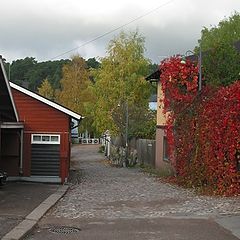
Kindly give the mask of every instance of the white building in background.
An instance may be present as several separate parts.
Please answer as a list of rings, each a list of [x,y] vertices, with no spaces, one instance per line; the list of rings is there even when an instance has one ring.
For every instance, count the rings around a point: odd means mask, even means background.
[[[79,121],[78,121],[74,119],[72,119],[71,122],[71,135],[72,143],[79,143],[79,131],[78,127],[79,125]]]
[[[152,94],[149,100],[149,109],[152,110],[156,111],[157,109],[157,94]]]

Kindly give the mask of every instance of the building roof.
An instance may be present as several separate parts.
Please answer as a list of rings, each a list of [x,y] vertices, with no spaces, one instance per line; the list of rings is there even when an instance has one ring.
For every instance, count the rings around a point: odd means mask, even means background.
[[[1,92],[0,93],[1,97],[0,108],[0,115],[1,119],[0,121],[14,121],[18,122],[19,120],[18,114],[16,109],[15,102],[14,102],[11,90],[8,79],[7,80],[7,75],[4,68],[2,56],[0,54],[0,88]],[[5,118],[7,119],[2,119],[2,117]]]
[[[80,120],[84,118],[80,115],[61,105],[49,100],[49,99],[46,98],[27,89],[15,84],[15,83],[10,82],[10,86],[14,89],[19,91],[33,98],[50,106],[68,115],[77,120]]]
[[[160,80],[160,75],[161,73],[159,69],[157,69],[157,70],[145,78],[146,80],[152,82],[156,82]]]

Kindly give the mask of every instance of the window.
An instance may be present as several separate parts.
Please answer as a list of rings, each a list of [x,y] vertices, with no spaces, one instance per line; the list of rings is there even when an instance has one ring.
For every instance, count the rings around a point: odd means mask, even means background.
[[[42,135],[41,137],[43,142],[49,142],[50,140],[50,136]]]
[[[32,134],[31,143],[34,144],[60,144],[60,135],[52,134]]]
[[[33,134],[32,141],[37,142],[37,141],[41,141],[41,136],[39,135],[34,135]]]
[[[164,136],[163,139],[163,160],[168,161],[169,161],[168,156],[168,145],[166,136]]]
[[[51,141],[54,142],[58,142],[59,136],[51,136]]]

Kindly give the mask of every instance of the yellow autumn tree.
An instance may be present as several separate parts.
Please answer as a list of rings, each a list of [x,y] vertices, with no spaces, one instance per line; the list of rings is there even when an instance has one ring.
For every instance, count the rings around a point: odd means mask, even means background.
[[[51,100],[55,99],[54,98],[54,90],[51,85],[47,78],[45,79],[44,79],[41,85],[38,89],[38,93],[42,96],[47,98]]]
[[[84,127],[89,130],[90,126],[90,119],[87,119],[86,112],[86,107],[88,103],[93,101],[93,95],[90,89],[90,83],[89,74],[86,63],[84,59],[78,55],[73,56],[71,62],[63,66],[63,76],[60,82],[61,89],[58,93],[56,97],[58,102],[63,105],[80,114],[86,117],[86,119],[83,123]]]

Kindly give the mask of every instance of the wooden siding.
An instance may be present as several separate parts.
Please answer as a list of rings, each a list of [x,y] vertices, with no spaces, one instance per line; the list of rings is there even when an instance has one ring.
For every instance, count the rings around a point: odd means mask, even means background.
[[[51,132],[69,132],[69,116],[33,98],[14,89],[12,91],[16,106],[19,115],[20,121],[24,121],[24,127],[25,131],[30,131]]]
[[[24,160],[23,165],[23,176],[31,176],[31,134],[38,133],[60,134],[60,176],[63,183],[66,177],[67,178],[69,173],[70,157],[70,138],[71,134],[70,127],[70,116],[42,102],[14,89],[12,89],[13,96],[19,116],[20,120],[24,122],[24,147],[23,156]]]

